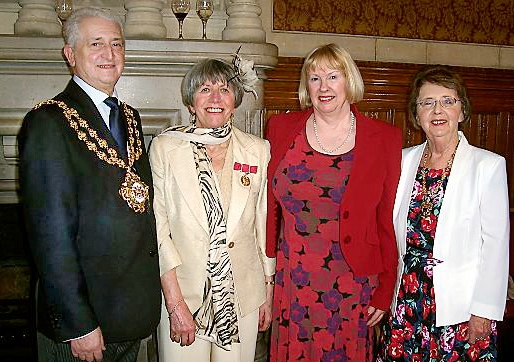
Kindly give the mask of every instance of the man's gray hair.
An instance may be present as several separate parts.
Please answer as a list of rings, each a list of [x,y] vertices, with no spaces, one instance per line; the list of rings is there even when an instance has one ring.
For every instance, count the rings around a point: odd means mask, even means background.
[[[93,17],[101,18],[112,22],[118,24],[121,30],[121,33],[124,39],[123,28],[123,22],[120,16],[113,13],[109,10],[104,8],[90,7],[85,7],[72,12],[70,16],[65,22],[63,26],[63,36],[65,43],[74,48],[78,41],[80,37],[79,24],[84,18]]]

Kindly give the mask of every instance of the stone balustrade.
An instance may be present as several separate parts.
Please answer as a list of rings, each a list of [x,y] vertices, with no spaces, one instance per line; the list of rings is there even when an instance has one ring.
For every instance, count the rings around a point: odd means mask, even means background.
[[[88,5],[99,5],[115,9],[125,16],[125,33],[127,38],[140,39],[166,39],[168,32],[163,19],[163,10],[169,6],[169,0],[125,0],[83,1],[75,0],[72,5],[76,8]],[[262,10],[258,0],[217,0],[215,4],[215,12],[228,14],[226,25],[222,32],[222,40],[258,43],[263,43],[267,40],[260,17]],[[55,0],[19,0],[17,2],[20,8],[14,28],[15,35],[24,36],[59,36],[61,32],[61,26],[55,10]],[[195,0],[191,0],[191,6],[193,14]]]

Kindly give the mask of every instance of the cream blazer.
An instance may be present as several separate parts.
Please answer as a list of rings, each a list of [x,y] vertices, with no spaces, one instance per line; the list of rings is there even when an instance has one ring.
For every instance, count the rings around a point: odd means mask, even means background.
[[[460,142],[458,146],[440,212],[434,242],[433,258],[444,261],[433,268],[433,277],[436,307],[436,326],[443,326],[469,321],[471,314],[493,320],[502,320],[505,308],[508,278],[509,234],[509,203],[505,159],[496,154],[470,145],[462,132],[459,132]],[[399,250],[399,284],[403,267],[403,257],[406,251],[406,243],[407,215],[416,173],[426,143],[403,150],[402,169],[393,214],[396,234]],[[392,307],[395,311],[398,283]]]
[[[192,149],[189,142],[179,140],[165,134],[161,134],[152,140],[150,151],[150,162],[152,170],[155,194],[154,201],[161,275],[174,268],[186,303],[192,312],[201,306],[206,273],[209,239],[208,221],[201,195]],[[245,173],[233,169],[233,165],[225,165],[223,172],[232,172],[231,195],[227,218],[227,244],[234,277],[235,287],[241,315],[244,316],[260,307],[266,301],[265,275],[273,275],[275,271],[275,259],[266,257],[265,250],[266,214],[266,171],[270,156],[269,143],[261,138],[245,133],[233,127],[232,144],[234,162],[257,167],[257,173],[249,173],[250,185],[244,186],[240,178]]]

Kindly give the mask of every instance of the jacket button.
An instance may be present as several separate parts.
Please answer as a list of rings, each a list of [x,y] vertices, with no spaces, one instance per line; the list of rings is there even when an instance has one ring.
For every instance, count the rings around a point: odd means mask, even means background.
[[[348,244],[351,242],[351,238],[350,236],[346,236],[343,241],[343,243]]]
[[[234,242],[230,242],[228,245],[229,248],[233,248],[234,246]]]
[[[343,219],[348,219],[349,215],[349,211],[344,211],[343,214]]]
[[[157,254],[155,250],[150,250],[149,254],[152,258],[153,257]]]

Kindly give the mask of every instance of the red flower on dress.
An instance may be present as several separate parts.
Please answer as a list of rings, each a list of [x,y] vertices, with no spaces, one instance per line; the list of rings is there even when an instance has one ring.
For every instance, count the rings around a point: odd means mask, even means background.
[[[447,361],[450,362],[455,362],[459,361],[460,357],[457,351],[453,351],[451,356],[449,360]]]
[[[468,328],[466,323],[465,325],[459,325],[456,332],[455,337],[458,341],[463,341],[467,340],[467,332]]]
[[[309,316],[309,320],[313,327],[317,327],[325,329],[327,328],[327,322],[331,316],[330,311],[325,308],[322,304],[316,303],[308,306]]]
[[[469,357],[471,361],[475,361],[478,359],[480,351],[480,348],[477,343],[471,345],[470,346],[466,353]]]
[[[437,219],[435,215],[431,214],[430,213],[429,217],[423,217],[421,220],[421,226],[423,231],[427,232],[431,232],[435,230],[437,223]]]
[[[334,287],[334,281],[331,277],[331,272],[328,270],[323,268],[319,268],[315,274],[315,277],[311,278],[310,283],[310,285],[313,290],[324,291],[330,290],[330,289]]]
[[[397,329],[393,329],[391,335],[391,341],[393,342],[402,344],[405,339],[404,337],[403,330]]]
[[[406,340],[410,340],[414,334],[414,328],[412,324],[410,322],[406,321],[404,328],[404,333],[403,338]]]
[[[311,306],[315,304],[319,297],[317,293],[310,288],[301,288],[296,291],[297,298],[300,303],[307,306]]]
[[[313,333],[313,340],[316,345],[321,348],[325,350],[329,350],[332,346],[333,341],[333,337],[326,329],[322,329]]]
[[[400,358],[403,354],[404,353],[403,349],[403,345],[396,342],[391,342],[387,348],[387,351],[388,355],[395,359]]]
[[[490,338],[484,338],[486,339],[478,340],[474,343],[477,344],[480,349],[480,350],[484,350],[488,348],[490,344]]]
[[[438,345],[433,339],[431,339],[430,344],[430,359],[433,360],[440,360],[440,357]]]
[[[422,310],[423,320],[426,320],[431,310],[431,306],[428,303],[426,299],[423,299],[422,304]]]
[[[300,257],[299,259],[303,266],[303,269],[308,272],[317,272],[322,269],[325,263],[325,260],[319,255],[312,253],[308,258],[304,258]]]
[[[422,358],[420,353],[414,353],[416,354],[412,354],[411,359],[412,362],[422,362]]]
[[[416,277],[416,273],[412,272],[414,273],[407,274],[402,277],[404,285],[404,289],[406,289],[409,293],[413,293],[418,290],[419,286],[419,282]]]

